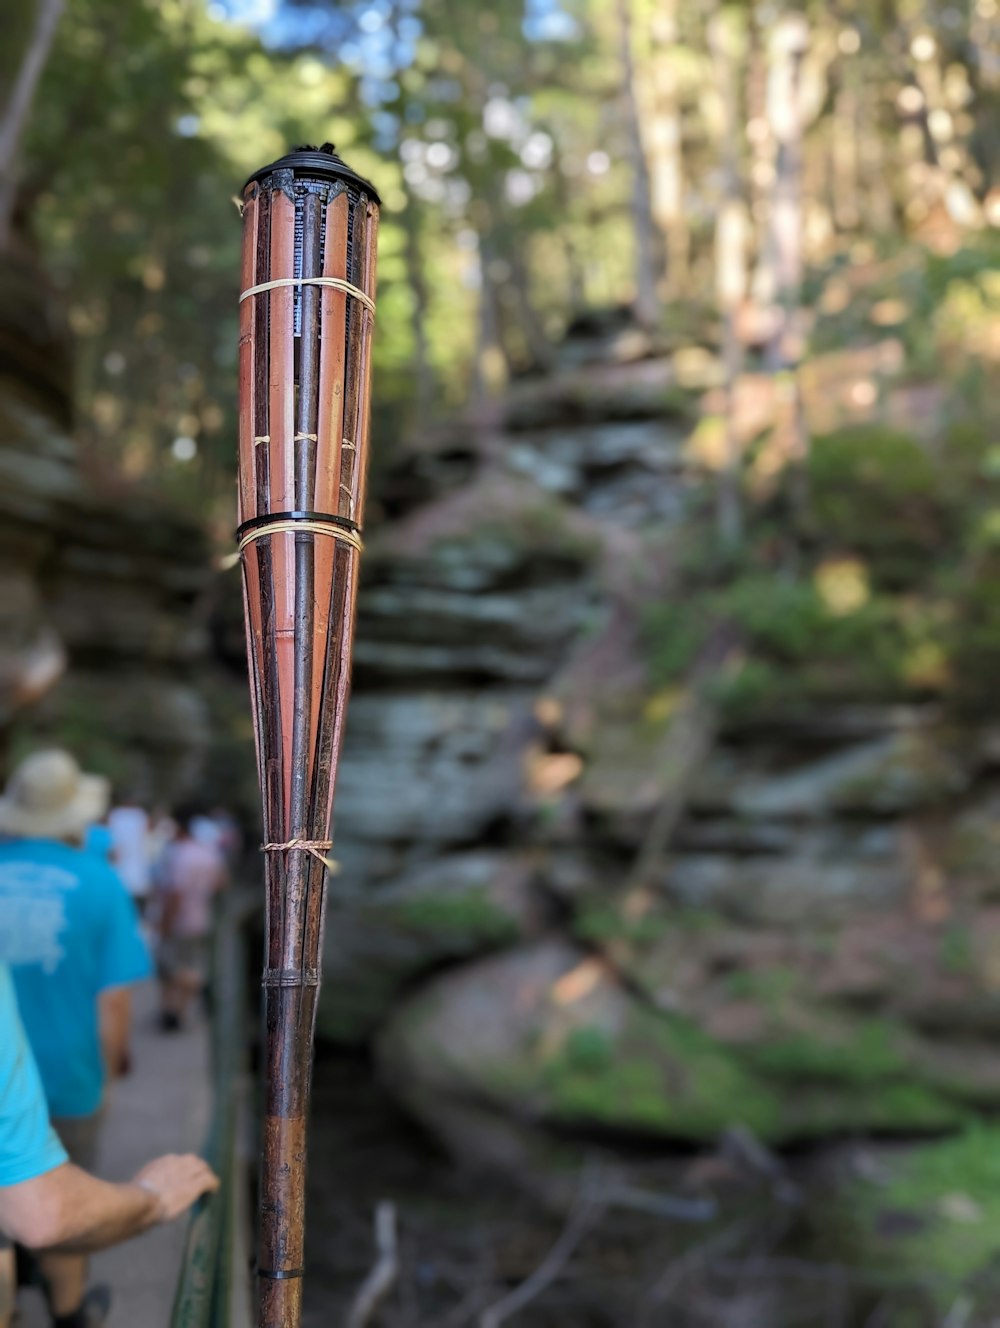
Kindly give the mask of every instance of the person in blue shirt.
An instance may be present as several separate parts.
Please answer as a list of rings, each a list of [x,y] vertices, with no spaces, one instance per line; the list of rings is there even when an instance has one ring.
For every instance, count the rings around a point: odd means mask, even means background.
[[[0,963],[0,1328],[9,1328],[13,1302],[14,1272],[11,1239],[31,1250],[57,1248],[81,1255],[115,1244],[180,1215],[201,1195],[218,1188],[218,1181],[206,1163],[192,1155],[166,1155],[145,1165],[128,1184],[113,1184],[99,1180],[68,1161],[66,1152],[50,1124],[43,1089],[21,1022],[9,969]]]
[[[100,818],[107,809],[110,788],[102,777],[84,774],[69,754],[54,749],[29,756],[16,768],[0,801],[0,833],[9,837],[0,846],[0,961],[9,962],[23,1023],[40,1075],[53,1124],[72,1161],[90,1171],[94,1165],[106,1082],[123,1068],[127,1058],[131,1003],[130,985],[151,975],[151,965],[132,900],[111,866],[82,847],[87,826]],[[105,1316],[109,1299],[104,1287],[86,1296],[86,1261],[82,1256],[46,1253],[38,1261],[57,1328],[91,1327]]]

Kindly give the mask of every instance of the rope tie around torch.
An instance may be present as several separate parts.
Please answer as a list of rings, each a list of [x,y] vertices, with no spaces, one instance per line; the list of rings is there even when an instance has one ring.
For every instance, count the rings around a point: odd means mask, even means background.
[[[330,519],[298,519],[287,517],[271,520],[239,536],[238,550],[241,554],[249,544],[268,535],[287,532],[321,534],[326,535],[348,545],[360,554],[363,550],[363,544],[359,533]]]
[[[329,276],[277,278],[251,286],[240,294],[239,300],[240,304],[248,297],[282,287],[293,286],[318,285],[338,290],[359,301],[374,319],[376,306],[374,300],[358,287],[342,279]]]
[[[326,856],[326,851],[333,848],[333,840],[310,840],[297,837],[281,843],[266,843],[261,846],[264,852],[277,852],[300,851],[307,853],[323,864],[330,872],[335,873],[339,868],[336,861]]]

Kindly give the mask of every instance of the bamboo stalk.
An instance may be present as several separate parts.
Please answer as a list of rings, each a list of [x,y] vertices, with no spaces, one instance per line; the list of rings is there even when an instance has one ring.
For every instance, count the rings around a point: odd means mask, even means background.
[[[345,444],[341,456],[339,501],[337,510],[341,516],[351,521],[356,521],[358,514],[355,482],[359,442],[357,431],[358,410],[361,399],[361,379],[358,368],[364,342],[364,310],[352,301],[347,310],[347,339],[344,408]],[[350,232],[348,281],[359,286],[363,278],[364,250],[368,226],[367,211],[357,204],[352,212]]]

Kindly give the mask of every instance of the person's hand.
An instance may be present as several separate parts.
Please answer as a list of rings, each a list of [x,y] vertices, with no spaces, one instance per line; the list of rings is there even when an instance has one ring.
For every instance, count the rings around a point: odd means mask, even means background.
[[[150,1192],[159,1202],[158,1222],[167,1222],[179,1216],[202,1195],[219,1189],[219,1179],[202,1159],[192,1154],[178,1155],[170,1154],[155,1159],[144,1166],[133,1178],[132,1183]]]

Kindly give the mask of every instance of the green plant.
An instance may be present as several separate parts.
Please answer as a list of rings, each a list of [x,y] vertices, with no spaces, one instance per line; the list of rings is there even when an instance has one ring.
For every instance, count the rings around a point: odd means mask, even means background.
[[[933,557],[940,557],[942,546],[957,532],[957,514],[937,462],[923,446],[910,436],[879,424],[853,426],[812,440],[808,463],[810,498],[809,533],[826,544],[858,552],[868,557],[877,576],[888,584],[906,584],[917,578]]]

